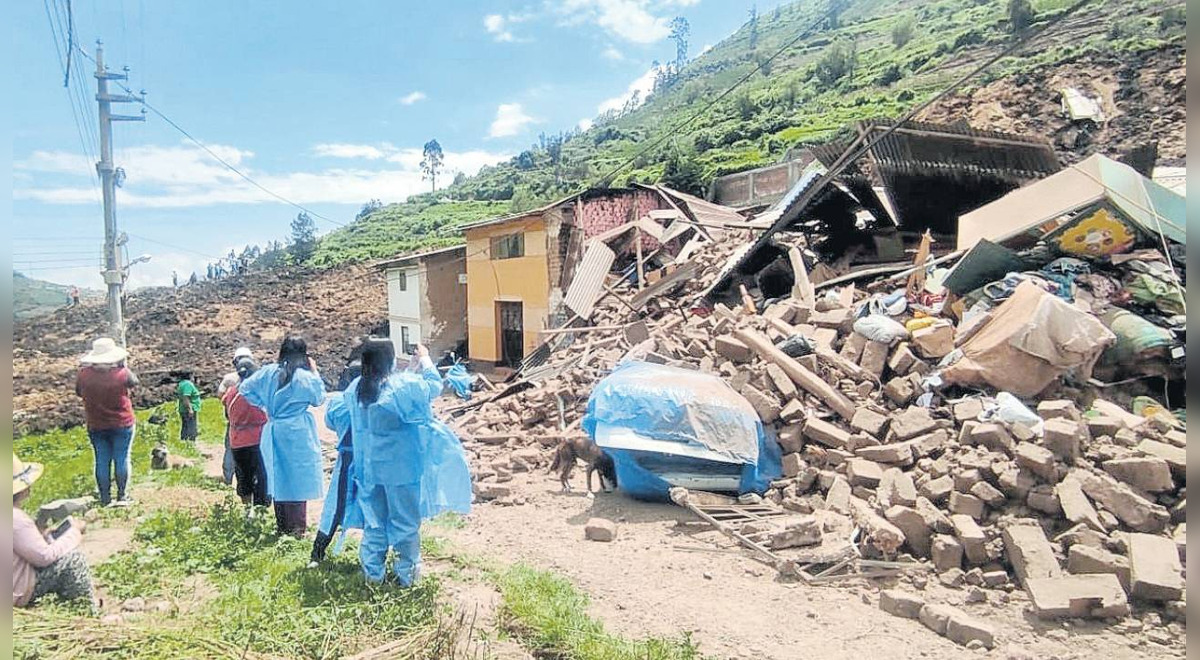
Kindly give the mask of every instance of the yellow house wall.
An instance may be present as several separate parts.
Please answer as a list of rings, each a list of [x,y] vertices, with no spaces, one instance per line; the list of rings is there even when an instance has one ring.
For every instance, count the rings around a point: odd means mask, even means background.
[[[496,301],[523,302],[524,347],[526,356],[538,346],[539,331],[543,330],[549,309],[549,287],[545,224],[540,215],[517,219],[501,224],[466,230],[468,321],[469,351],[471,359],[492,362],[500,361],[499,339],[497,330]],[[525,257],[492,261],[490,253],[491,238],[524,231]]]

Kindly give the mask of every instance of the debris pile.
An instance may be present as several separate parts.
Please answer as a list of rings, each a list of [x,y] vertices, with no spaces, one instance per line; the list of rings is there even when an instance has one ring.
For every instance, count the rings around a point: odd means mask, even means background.
[[[675,489],[672,498],[786,573],[816,584],[845,576],[831,571],[856,561],[860,575],[883,575],[918,566],[934,571],[940,582],[986,600],[990,591],[1025,590],[1038,617],[1125,617],[1133,602],[1164,606],[1165,616],[1181,621],[1186,533],[1186,430],[1182,412],[1169,407],[1183,400],[1183,262],[1167,200],[1122,198],[1107,159],[1093,163],[1111,200],[1056,206],[1048,217],[1031,207],[999,236],[982,236],[964,250],[938,255],[926,234],[912,267],[870,280],[843,277],[816,283],[797,270],[790,295],[768,299],[745,284],[713,304],[704,297],[725,268],[741,257],[755,232],[731,231],[691,252],[686,264],[696,275],[656,290],[653,284],[640,293],[625,280],[608,287],[586,326],[566,326],[541,363],[491,395],[450,411],[474,458],[480,498],[504,504],[522,503],[503,484],[516,472],[545,464],[543,447],[578,433],[592,387],[622,361],[639,360],[718,375],[750,403],[783,453],[782,474],[763,492],[734,498]],[[960,612],[891,591],[881,605],[968,646],[992,647],[991,629]],[[1150,205],[1153,223],[1137,212]],[[803,236],[787,240],[804,249]]]

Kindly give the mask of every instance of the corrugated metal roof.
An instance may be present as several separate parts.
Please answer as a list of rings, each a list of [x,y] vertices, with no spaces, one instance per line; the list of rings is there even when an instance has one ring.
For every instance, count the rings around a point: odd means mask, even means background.
[[[460,244],[447,247],[414,254],[412,254],[379,262],[374,267],[381,270],[393,268],[428,257],[458,251],[465,251],[466,244]]]
[[[602,291],[606,277],[611,268],[616,256],[614,251],[602,242],[593,240],[589,244],[578,266],[564,299],[564,304],[582,318],[590,317],[592,310]]]

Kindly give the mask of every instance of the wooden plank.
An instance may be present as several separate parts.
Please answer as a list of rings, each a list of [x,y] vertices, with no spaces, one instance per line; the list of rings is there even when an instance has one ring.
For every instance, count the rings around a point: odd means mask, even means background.
[[[819,398],[844,419],[848,421],[853,417],[855,410],[853,402],[846,396],[778,348],[759,332],[748,329],[740,329],[733,332],[734,337],[741,341],[766,360],[777,364],[801,388]]]

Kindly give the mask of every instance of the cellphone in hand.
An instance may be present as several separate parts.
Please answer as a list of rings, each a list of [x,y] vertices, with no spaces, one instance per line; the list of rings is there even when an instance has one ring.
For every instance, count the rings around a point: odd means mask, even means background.
[[[51,531],[51,535],[53,539],[57,539],[64,535],[72,527],[70,518],[63,520],[54,530]]]

